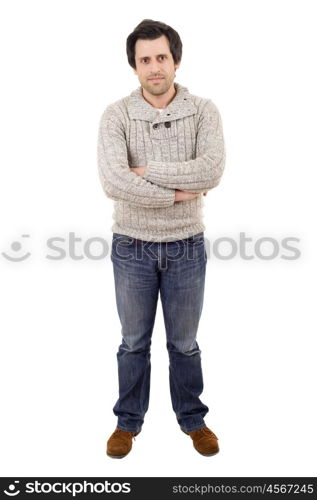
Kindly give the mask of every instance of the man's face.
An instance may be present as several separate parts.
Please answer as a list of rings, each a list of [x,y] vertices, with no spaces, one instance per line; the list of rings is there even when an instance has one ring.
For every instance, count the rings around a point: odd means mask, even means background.
[[[135,54],[136,70],[133,72],[138,75],[139,82],[143,88],[153,95],[161,95],[168,91],[172,84],[175,77],[175,71],[181,63],[175,64],[169,46],[169,42],[165,35],[162,36],[153,40],[148,40],[138,39],[135,45]],[[159,77],[159,79],[154,79],[155,77]]]

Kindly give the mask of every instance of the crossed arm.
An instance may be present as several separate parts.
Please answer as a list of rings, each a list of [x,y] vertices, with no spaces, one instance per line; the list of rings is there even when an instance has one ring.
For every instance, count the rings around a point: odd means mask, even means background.
[[[193,160],[182,162],[165,162],[149,161],[148,165],[129,168],[128,157],[124,131],[111,106],[106,110],[100,122],[98,146],[98,157],[99,173],[103,188],[107,196],[115,200],[125,200],[132,204],[147,207],[164,207],[172,205],[174,202],[192,199],[201,194],[205,194],[219,184],[223,172],[225,161],[225,152],[221,118],[216,107],[211,101],[207,101],[198,126],[196,141],[196,151],[197,157]]]
[[[199,196],[199,193],[195,193],[187,192],[183,190],[175,189],[175,202],[180,201],[187,201]],[[147,166],[141,166],[139,167],[134,167],[129,170],[131,170],[139,176],[143,178],[147,171]],[[203,192],[204,197],[205,196],[207,195],[207,191]]]
[[[163,187],[172,188],[193,193],[206,193],[219,184],[224,169],[225,161],[225,150],[221,118],[218,110],[212,102],[208,101],[203,111],[204,111],[199,123],[196,141],[196,149],[197,157],[193,160],[182,162],[165,162],[149,161],[148,165],[134,168],[132,169],[135,173],[143,178]]]

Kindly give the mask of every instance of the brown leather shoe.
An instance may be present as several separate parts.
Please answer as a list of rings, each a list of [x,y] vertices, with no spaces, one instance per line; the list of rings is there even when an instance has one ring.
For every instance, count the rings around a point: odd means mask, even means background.
[[[188,432],[182,429],[185,434],[188,434],[192,438],[195,449],[201,454],[205,456],[211,456],[219,452],[218,439],[216,435],[207,427],[194,431]]]
[[[135,436],[139,434],[139,432],[132,432],[124,431],[120,429],[116,428],[110,437],[107,442],[107,455],[112,458],[122,458],[127,455],[130,451],[132,447],[132,440]]]

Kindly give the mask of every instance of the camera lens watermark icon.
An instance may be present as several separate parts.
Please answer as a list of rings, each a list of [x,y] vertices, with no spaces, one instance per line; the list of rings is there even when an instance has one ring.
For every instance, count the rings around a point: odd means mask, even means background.
[[[20,490],[16,490],[16,486],[15,484],[11,484],[8,486],[8,490],[10,491],[4,490],[4,493],[9,496],[15,496],[19,494],[20,492]],[[15,483],[19,483],[19,481],[17,480],[13,482]]]
[[[21,255],[12,255],[14,256],[9,255],[4,252],[2,252],[2,254],[6,259],[11,261],[16,262],[22,261],[26,259],[31,255],[30,252],[25,253],[27,254]],[[18,241],[14,241],[11,245],[11,249],[15,254],[19,253],[22,248],[22,244]],[[27,238],[31,235],[27,234],[23,234],[22,236],[23,238]]]

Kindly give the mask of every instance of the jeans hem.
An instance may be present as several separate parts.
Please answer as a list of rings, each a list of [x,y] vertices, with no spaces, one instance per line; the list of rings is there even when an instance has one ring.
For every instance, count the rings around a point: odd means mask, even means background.
[[[193,428],[185,429],[184,427],[180,426],[181,430],[187,433],[190,432],[202,429],[202,428],[206,427],[206,424],[204,423],[202,424],[201,425],[197,427],[197,426]]]
[[[139,433],[141,430],[141,428],[135,429],[129,429],[123,426],[119,425],[117,425],[117,428],[123,431],[128,432],[132,432]]]

